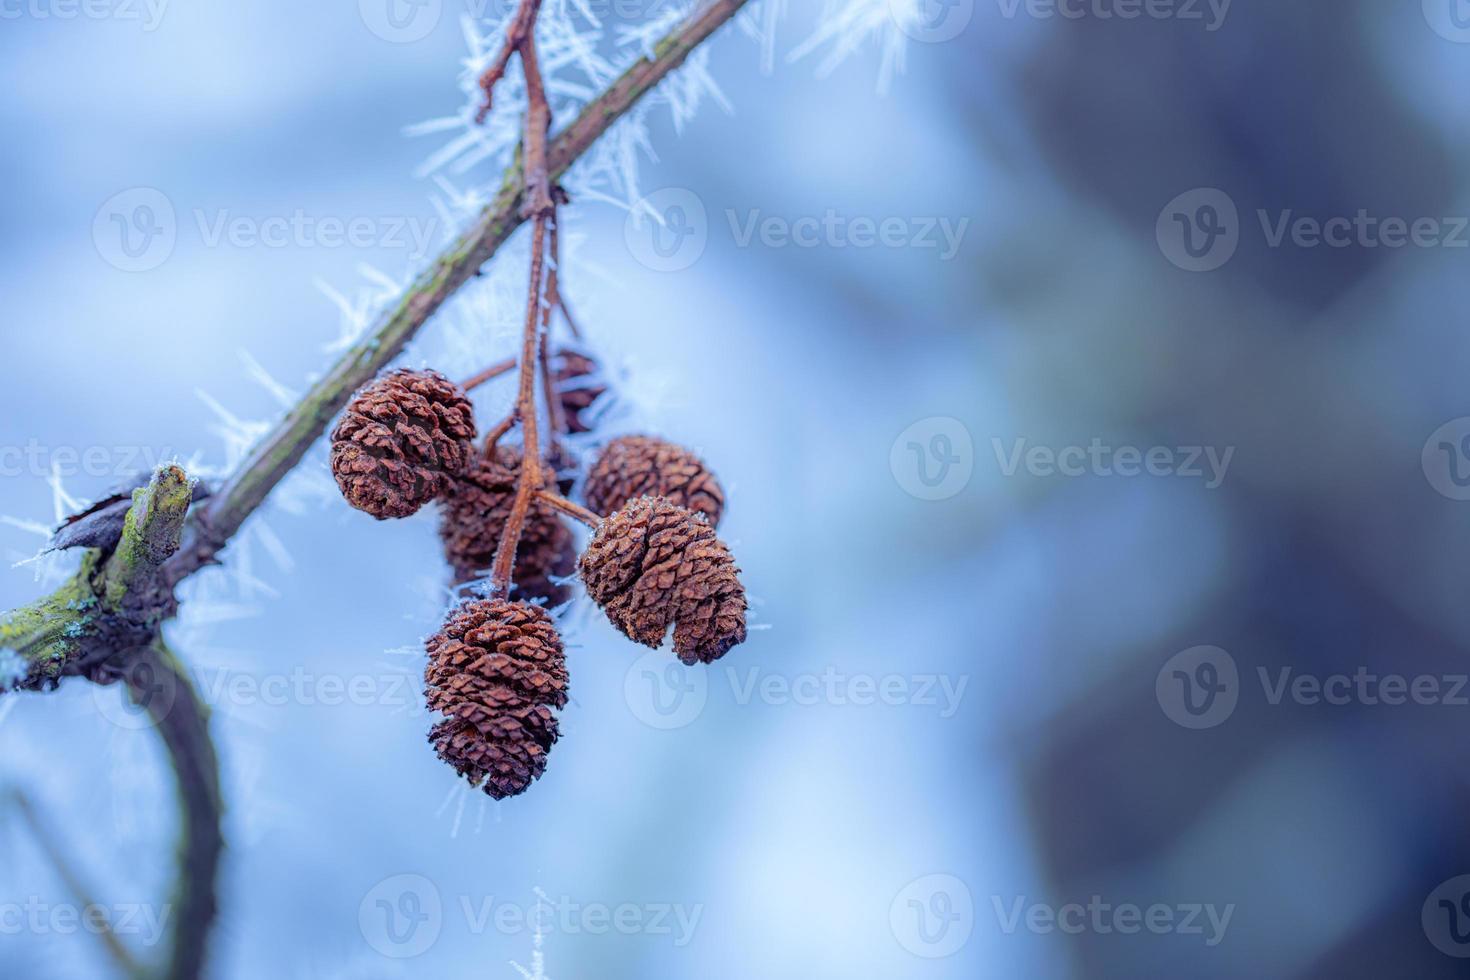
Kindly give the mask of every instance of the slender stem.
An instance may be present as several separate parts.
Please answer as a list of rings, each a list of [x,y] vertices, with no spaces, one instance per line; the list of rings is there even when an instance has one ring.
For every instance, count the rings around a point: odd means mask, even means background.
[[[499,542],[492,568],[490,593],[492,597],[506,598],[510,590],[516,552],[534,493],[541,486],[540,453],[535,394],[535,382],[543,279],[545,239],[547,220],[546,216],[536,216],[533,225],[530,284],[520,362],[520,381],[516,412],[520,417],[523,434],[523,453],[515,497]]]
[[[298,464],[354,391],[400,354],[431,316],[489,260],[527,217],[521,211],[525,190],[519,166],[507,172],[502,189],[476,222],[442,253],[394,306],[385,311],[357,345],[346,353],[265,438],[204,508],[199,507],[183,549],[169,563],[169,580],[176,582],[217,560],[216,556],[280,481]],[[551,142],[546,155],[550,178],[556,181],[641,98],[685,61],[691,52],[744,7],[750,0],[715,0],[673,30],[655,46],[653,57],[640,59],[589,105]]]
[[[541,0],[522,0],[507,30],[507,36],[495,58],[479,80],[479,84],[484,94],[484,100],[476,115],[476,122],[482,124],[492,110],[494,88],[505,75],[512,55],[522,48],[525,38],[533,32]]]
[[[492,455],[499,440],[513,428],[518,418],[518,409],[513,410],[499,423],[488,432],[486,436],[483,453],[487,457]]]
[[[556,253],[557,231],[560,224],[560,214],[554,214],[550,223],[551,259],[547,275],[546,296],[542,309],[542,319],[538,358],[543,390],[543,397],[547,407],[548,425],[551,435],[550,442],[554,443],[557,437],[566,433],[567,429],[564,409],[551,371],[549,353],[552,315],[555,304],[556,274]]]
[[[559,495],[546,490],[539,490],[536,495],[538,500],[594,529],[600,525],[603,519],[595,513]]]
[[[582,340],[582,333],[565,300],[560,288],[560,279],[561,261],[559,227],[559,219],[552,227],[550,242],[551,261],[547,288],[548,308],[559,308],[573,337],[578,340]]]
[[[495,363],[460,384],[460,388],[467,393],[507,373],[516,367],[516,359],[512,357]]]
[[[139,652],[125,675],[130,697],[153,718],[172,761],[182,807],[179,852],[179,872],[174,891],[172,945],[164,976],[170,980],[191,980],[200,976],[207,956],[209,934],[217,912],[216,881],[224,844],[221,829],[223,809],[218,760],[209,729],[209,711],[182,664],[159,637],[152,646]]]

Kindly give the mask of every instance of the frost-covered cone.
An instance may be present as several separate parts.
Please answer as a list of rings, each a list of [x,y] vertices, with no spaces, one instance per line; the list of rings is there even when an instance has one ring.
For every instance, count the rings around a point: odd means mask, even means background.
[[[549,615],[538,606],[501,600],[475,600],[460,607],[427,643],[426,702],[429,709],[446,717],[433,726],[429,738],[441,758],[496,800],[520,794],[545,771],[547,753],[560,735],[556,713],[567,701],[568,679],[562,641]]]
[[[408,517],[445,491],[451,479],[465,471],[476,434],[472,405],[459,387],[435,371],[399,369],[370,382],[354,395],[332,435],[331,468],[345,499],[354,507],[381,519]]]
[[[606,612],[611,622],[632,640],[656,648],[661,645],[671,623],[674,627],[674,650],[686,664],[713,662],[746,638],[746,597],[732,555],[707,521],[663,498],[642,496],[600,523],[579,563],[580,572],[590,597]]]
[[[605,386],[586,383],[583,379],[596,374],[599,368],[595,361],[584,355],[570,350],[564,349],[557,352],[554,361],[554,377],[568,431],[572,433],[590,432],[593,424],[584,414],[607,390]]]
[[[599,515],[606,516],[617,510],[629,501],[645,495],[663,497],[677,505],[706,516],[712,525],[718,526],[724,506],[724,495],[717,479],[698,456],[681,446],[651,436],[631,435],[617,438],[608,444],[590,470],[585,485],[585,495],[589,507]]]
[[[497,445],[493,460],[477,453],[466,474],[455,481],[443,501],[440,530],[447,559],[452,568],[456,585],[488,574],[514,501],[523,456],[520,448]],[[556,511],[543,503],[533,502],[522,531],[513,574],[513,598],[544,598],[553,606],[565,601],[570,590],[552,580],[573,575],[576,556],[572,535]],[[555,489],[555,477],[546,466],[544,488]]]

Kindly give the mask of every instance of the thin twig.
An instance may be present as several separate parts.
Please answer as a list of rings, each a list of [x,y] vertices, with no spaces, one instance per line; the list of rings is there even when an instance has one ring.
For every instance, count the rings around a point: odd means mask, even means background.
[[[498,545],[491,573],[490,596],[505,598],[511,587],[515,555],[534,492],[541,484],[540,457],[535,398],[535,375],[540,323],[539,308],[542,298],[546,216],[537,216],[533,226],[530,284],[520,363],[520,381],[516,414],[520,416],[523,436],[523,454],[515,497]]]
[[[550,241],[551,263],[548,275],[547,296],[548,309],[559,309],[574,339],[582,340],[582,333],[566,302],[560,288],[560,272],[561,268],[559,220],[552,227]],[[560,188],[554,188],[554,195]],[[564,199],[559,203],[567,203]]]
[[[475,117],[476,124],[483,124],[493,107],[494,88],[506,73],[512,55],[521,50],[526,38],[533,34],[541,0],[521,0],[515,15],[508,26],[506,37],[496,57],[480,78],[479,85],[484,94],[483,102]]]
[[[546,490],[539,490],[536,495],[538,500],[568,515],[594,529],[600,525],[603,519],[595,513],[559,495]]]
[[[461,383],[459,387],[467,393],[507,373],[516,367],[516,358],[510,357],[494,364]]]
[[[513,428],[518,419],[518,409],[513,409],[507,416],[487,433],[484,445],[483,454],[487,457],[492,457],[499,440]]]

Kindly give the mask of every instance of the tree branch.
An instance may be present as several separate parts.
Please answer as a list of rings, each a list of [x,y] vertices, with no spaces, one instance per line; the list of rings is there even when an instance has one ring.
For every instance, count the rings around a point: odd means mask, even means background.
[[[242,466],[193,518],[185,545],[169,564],[169,580],[175,583],[216,560],[216,555],[279,482],[296,466],[355,391],[395,359],[431,316],[492,257],[522,223],[525,192],[521,163],[507,171],[500,191],[475,222],[410,287],[394,306],[381,314],[373,328],[313,388],[261,442]],[[653,57],[640,59],[577,116],[549,145],[546,168],[553,183],[649,91],[686,60],[690,53],[749,2],[745,0],[714,0],[656,44]]]
[[[170,755],[181,803],[178,871],[173,898],[173,922],[169,960],[162,976],[174,980],[189,980],[201,974],[206,955],[210,930],[217,911],[216,882],[223,846],[221,819],[223,810],[218,759],[208,726],[209,710],[177,658],[160,637],[136,655],[125,674],[130,698],[151,715]]]

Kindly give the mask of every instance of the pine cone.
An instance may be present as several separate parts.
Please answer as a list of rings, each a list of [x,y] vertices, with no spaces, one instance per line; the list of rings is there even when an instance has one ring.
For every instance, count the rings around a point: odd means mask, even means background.
[[[663,498],[641,497],[603,521],[597,529],[580,561],[580,571],[588,592],[618,629],[635,641],[657,649],[662,643],[671,622],[674,626],[674,650],[685,664],[712,662],[746,639],[746,598],[731,553],[705,520]]]
[[[650,436],[632,435],[617,438],[608,444],[589,472],[585,486],[585,495],[589,507],[599,515],[606,516],[617,510],[629,501],[645,495],[663,497],[676,505],[706,516],[713,526],[718,526],[723,511],[724,495],[718,481],[697,456],[681,446]]]
[[[450,479],[466,470],[476,433],[472,405],[458,386],[436,372],[398,369],[371,382],[356,393],[332,435],[331,468],[344,497],[354,507],[380,520],[410,516],[447,489]]]
[[[591,421],[582,416],[606,391],[606,386],[598,384],[585,385],[581,380],[597,373],[600,367],[589,357],[568,349],[558,351],[555,358],[554,377],[568,431],[574,434],[592,431]]]
[[[522,459],[522,450],[509,446],[497,446],[493,460],[477,454],[467,473],[453,483],[442,508],[440,534],[457,585],[485,575],[491,567],[512,507]],[[551,606],[560,604],[570,596],[567,587],[553,582],[551,576],[568,577],[574,573],[576,555],[572,535],[555,510],[536,501],[528,513],[517,551],[512,599],[545,598]],[[554,488],[554,475],[546,471],[544,487]]]
[[[461,606],[426,644],[429,658],[425,673],[427,707],[447,717],[433,726],[429,738],[441,758],[496,800],[519,794],[544,772],[548,750],[560,735],[555,711],[566,705],[568,681],[562,642],[549,615],[540,606],[496,600],[477,600]]]

